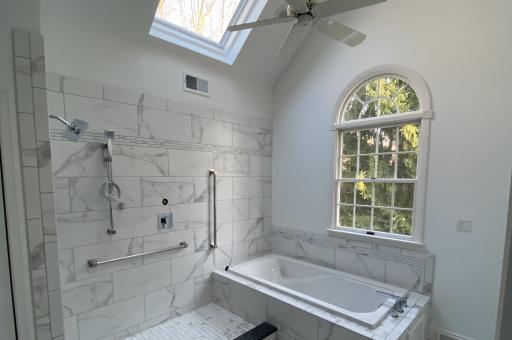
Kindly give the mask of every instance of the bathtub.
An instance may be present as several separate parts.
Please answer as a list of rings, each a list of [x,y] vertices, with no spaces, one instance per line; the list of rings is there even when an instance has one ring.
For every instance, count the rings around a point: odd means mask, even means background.
[[[339,271],[276,254],[270,254],[253,260],[230,267],[228,271],[247,279],[303,301],[373,329],[391,312],[396,300],[389,296],[394,296],[402,298],[408,296],[407,290]]]

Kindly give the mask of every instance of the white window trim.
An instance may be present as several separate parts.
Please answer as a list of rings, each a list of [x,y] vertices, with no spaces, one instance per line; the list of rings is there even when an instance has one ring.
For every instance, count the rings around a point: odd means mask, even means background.
[[[336,147],[334,149],[331,178],[333,179],[331,187],[332,192],[331,201],[332,227],[327,229],[328,236],[348,238],[392,246],[398,246],[406,248],[416,248],[424,246],[424,224],[427,181],[430,128],[433,117],[431,94],[423,78],[413,70],[397,65],[381,65],[372,68],[355,77],[347,87],[342,92],[337,102],[334,112],[333,142]],[[373,235],[368,235],[366,230],[337,226],[337,208],[336,185],[338,181],[336,171],[338,165],[339,145],[338,131],[368,128],[388,125],[395,126],[415,121],[420,122],[421,126],[420,130],[417,166],[417,177],[414,194],[413,223],[414,228],[411,236],[398,235],[375,231]],[[385,116],[349,121],[341,121],[341,116],[346,102],[355,89],[365,82],[373,78],[388,75],[402,79],[410,85],[417,95],[420,111],[400,113],[389,116]]]
[[[252,30],[246,30],[234,32],[225,32],[219,44],[218,43],[178,26],[155,17],[149,32],[151,36],[158,38],[176,45],[180,46],[230,65],[234,63],[241,49],[245,43],[251,31]],[[237,24],[252,21],[256,21],[259,17],[267,1],[263,0],[241,0],[231,20],[230,24]]]

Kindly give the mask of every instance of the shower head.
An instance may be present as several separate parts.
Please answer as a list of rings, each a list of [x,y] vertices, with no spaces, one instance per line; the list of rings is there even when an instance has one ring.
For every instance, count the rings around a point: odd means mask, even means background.
[[[58,120],[63,123],[66,127],[63,137],[69,140],[77,142],[85,132],[90,125],[86,122],[78,119],[74,119],[71,123],[60,117],[53,115],[49,115],[50,118]]]

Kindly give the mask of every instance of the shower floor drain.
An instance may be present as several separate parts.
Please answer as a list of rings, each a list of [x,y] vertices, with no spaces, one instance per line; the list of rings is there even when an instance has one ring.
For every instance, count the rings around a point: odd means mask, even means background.
[[[222,340],[233,339],[241,335],[255,327],[247,322],[223,308],[213,303],[206,306],[202,307],[176,318],[163,323],[132,336],[124,339],[131,340],[162,340],[166,339],[179,340]]]

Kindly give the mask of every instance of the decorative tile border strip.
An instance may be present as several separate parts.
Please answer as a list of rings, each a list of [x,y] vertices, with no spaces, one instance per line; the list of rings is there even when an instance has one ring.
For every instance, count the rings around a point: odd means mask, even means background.
[[[115,143],[120,145],[131,146],[153,147],[156,148],[167,148],[180,150],[197,151],[208,151],[220,153],[225,153],[249,155],[272,157],[272,150],[250,149],[195,143],[191,143],[161,139],[149,138],[133,136],[117,135],[115,137]],[[104,142],[104,135],[101,133],[87,132],[80,138],[80,142],[99,143]],[[50,138],[54,141],[69,141],[62,136],[64,131],[61,129],[50,129]]]
[[[434,255],[426,252],[417,252],[407,250],[407,254],[402,253],[403,250],[397,247],[386,247],[393,248],[393,251],[388,251],[377,249],[375,244],[358,241],[354,241],[342,238],[333,238],[323,234],[297,230],[283,227],[273,226],[273,232],[272,236],[289,240],[303,242],[327,248],[339,248],[347,252],[351,252],[356,254],[369,256],[395,262],[406,263],[406,264],[424,266],[427,260],[433,259]]]

